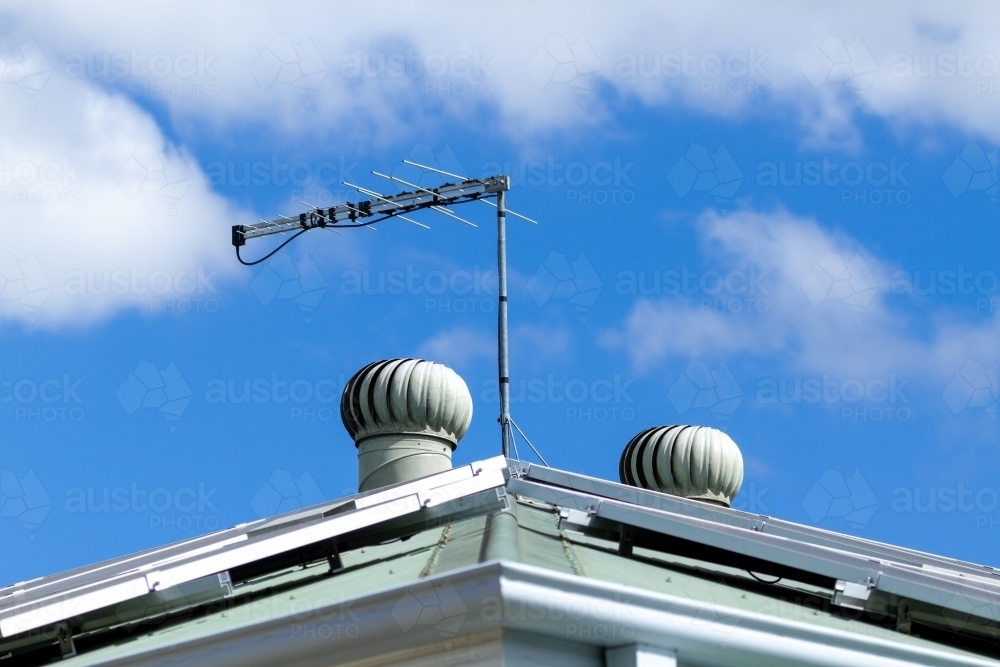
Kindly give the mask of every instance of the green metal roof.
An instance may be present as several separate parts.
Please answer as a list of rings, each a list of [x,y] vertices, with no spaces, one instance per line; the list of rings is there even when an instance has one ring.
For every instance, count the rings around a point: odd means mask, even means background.
[[[655,645],[680,647],[705,664],[799,665],[803,662],[880,666],[885,658],[906,665],[998,665],[998,572],[986,567],[592,478],[496,457],[429,476],[0,590],[0,657],[4,664],[42,664],[62,658],[69,665],[159,663],[168,654],[191,665],[217,664],[224,652],[230,665],[271,664],[297,651],[305,664],[334,647],[361,660],[459,635],[467,641],[478,633],[539,633],[550,640],[567,639],[574,605],[589,607],[578,627],[636,631]],[[508,605],[552,605],[552,614],[511,615]],[[614,647],[619,639],[588,636],[570,646]],[[600,614],[609,609],[632,618],[610,622]]]
[[[344,570],[330,574],[326,561],[270,574],[236,586],[232,598],[192,615],[147,619],[145,625],[125,624],[111,631],[115,639],[107,645],[87,651],[87,639],[78,642],[82,653],[62,662],[68,667],[95,665],[151,651],[167,650],[176,645],[268,619],[298,614],[337,602],[348,602],[377,592],[405,587],[424,578],[466,568],[497,557],[566,574],[730,608],[914,646],[948,651],[958,655],[972,655],[960,650],[825,610],[821,601],[831,602],[831,591],[797,582],[762,583],[746,571],[636,547],[630,558],[619,554],[618,543],[559,528],[559,507],[527,498],[512,498],[510,511],[474,517],[425,530],[409,537],[340,554]],[[331,631],[350,631],[351,613],[349,603],[338,622]],[[162,623],[150,630],[151,619]]]

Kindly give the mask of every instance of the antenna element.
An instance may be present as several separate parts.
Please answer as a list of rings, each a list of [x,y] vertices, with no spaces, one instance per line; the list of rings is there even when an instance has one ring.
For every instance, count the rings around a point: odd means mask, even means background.
[[[447,207],[471,201],[480,201],[497,207],[497,234],[498,292],[498,367],[500,402],[501,449],[504,456],[509,457],[513,437],[509,397],[507,268],[506,263],[506,194],[510,187],[509,176],[498,175],[480,179],[471,179],[404,159],[404,163],[445,176],[461,179],[461,183],[447,183],[435,188],[427,188],[390,176],[373,172],[377,176],[401,183],[415,189],[392,195],[382,195],[375,191],[350,183],[345,184],[370,198],[356,203],[349,202],[323,209],[301,202],[311,209],[294,217],[280,216],[276,219],[251,225],[236,225],[232,227],[232,241],[240,263],[251,265],[264,261],[301,234],[316,228],[321,228],[336,232],[341,229],[363,227],[373,229],[373,223],[392,218],[399,218],[421,227],[428,227],[407,216],[412,212],[429,209],[475,227],[472,223],[452,213]],[[267,255],[252,262],[243,261],[239,250],[249,239],[277,234],[284,235],[295,233]],[[511,214],[531,222],[535,221],[510,211]],[[496,203],[487,200],[496,197]]]

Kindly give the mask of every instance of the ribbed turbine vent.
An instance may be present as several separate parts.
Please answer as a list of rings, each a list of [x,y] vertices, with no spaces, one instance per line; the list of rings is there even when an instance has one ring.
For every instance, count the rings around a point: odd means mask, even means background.
[[[743,476],[743,461],[739,448],[727,434],[714,428],[682,425],[649,428],[635,436],[627,445],[620,460],[619,472],[622,483],[674,495],[713,502],[729,506],[741,487]]]
[[[358,447],[359,463],[359,486],[362,491],[416,478],[451,468],[451,453],[471,425],[473,407],[471,395],[465,382],[451,369],[441,364],[417,359],[390,359],[369,364],[353,376],[345,388],[341,403],[341,414],[344,425]]]

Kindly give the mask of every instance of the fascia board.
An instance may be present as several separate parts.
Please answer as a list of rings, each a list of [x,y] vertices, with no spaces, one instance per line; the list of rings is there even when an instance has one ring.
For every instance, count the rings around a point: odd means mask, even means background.
[[[679,662],[698,664],[780,666],[823,666],[880,667],[914,665],[998,667],[997,661],[977,655],[945,651],[863,634],[868,627],[859,623],[849,632],[722,606],[556,572],[532,566],[504,562],[501,589],[506,608],[531,610],[525,616],[505,619],[505,627],[566,638],[571,626],[578,640],[606,636],[606,646],[637,642],[677,651]]]
[[[340,662],[369,659],[397,650],[441,641],[442,633],[430,623],[402,627],[393,614],[407,597],[423,599],[446,586],[460,597],[467,613],[456,633],[456,637],[501,629],[607,647],[637,642],[677,652],[681,664],[744,665],[751,667],[894,667],[921,665],[932,667],[997,667],[997,661],[976,655],[899,642],[864,634],[869,627],[858,622],[849,632],[605,582],[518,563],[491,561],[433,576],[420,581],[349,600],[339,599],[276,616],[251,615],[245,623],[223,630],[180,639],[176,634],[168,646],[152,645],[156,636],[144,637],[123,647],[127,654],[85,654],[74,658],[74,667],[100,664],[108,667],[159,666],[168,657],[172,666],[253,667],[280,664],[284,667],[311,667],[328,664],[333,655]],[[346,621],[356,628],[355,633],[317,631]]]

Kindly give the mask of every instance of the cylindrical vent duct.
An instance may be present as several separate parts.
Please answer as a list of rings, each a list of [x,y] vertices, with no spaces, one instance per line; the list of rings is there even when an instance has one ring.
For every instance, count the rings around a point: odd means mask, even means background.
[[[743,476],[743,460],[739,448],[727,434],[715,428],[683,425],[650,428],[636,435],[627,445],[620,460],[619,473],[622,483],[678,496],[707,501],[729,506],[741,487]]]
[[[358,448],[359,490],[364,491],[414,479],[451,468],[452,452],[468,430],[472,417],[472,398],[467,386],[460,376],[447,366],[429,361],[403,358],[380,361],[365,366],[350,379],[342,395],[341,414],[344,425]]]

